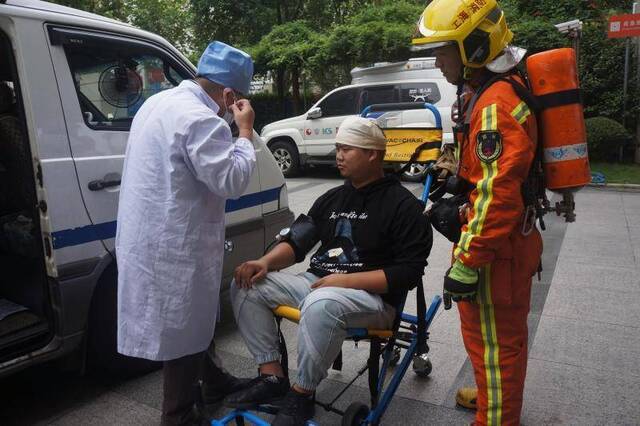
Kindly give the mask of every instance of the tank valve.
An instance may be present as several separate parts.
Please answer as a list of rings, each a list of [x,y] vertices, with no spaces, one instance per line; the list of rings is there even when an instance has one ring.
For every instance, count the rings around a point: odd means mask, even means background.
[[[563,214],[566,222],[570,223],[575,222],[576,218],[575,211],[575,203],[573,193],[569,192],[564,192],[562,201],[556,203],[555,210],[557,215],[559,216]]]

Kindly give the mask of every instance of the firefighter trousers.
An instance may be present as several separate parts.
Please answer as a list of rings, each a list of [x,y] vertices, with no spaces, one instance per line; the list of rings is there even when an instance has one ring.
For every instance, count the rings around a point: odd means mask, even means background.
[[[477,409],[475,425],[519,425],[523,398],[523,391],[526,374],[528,333],[527,320],[530,304],[531,278],[522,278],[516,282],[511,282],[515,292],[512,302],[508,304],[496,304],[492,302],[488,284],[491,280],[491,265],[480,269],[481,276],[477,301],[473,302],[459,302],[458,307],[461,320],[461,327],[464,344],[473,366],[475,379],[478,389]]]

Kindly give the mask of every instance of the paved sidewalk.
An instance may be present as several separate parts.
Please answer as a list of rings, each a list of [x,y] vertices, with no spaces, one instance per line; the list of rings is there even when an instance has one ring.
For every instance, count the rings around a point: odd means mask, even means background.
[[[613,424],[640,425],[640,273],[640,193],[585,189],[577,196],[577,221],[567,227],[546,302],[540,320],[531,352],[526,387],[524,421],[529,424]]]
[[[547,231],[543,233],[545,244],[542,280],[534,280],[530,320],[530,355],[522,422],[526,425],[640,425],[640,220],[640,193],[585,188],[577,196],[577,222],[568,225],[555,216],[547,216]],[[78,378],[46,371],[41,378],[42,367],[2,383],[13,387],[0,402],[0,424],[113,425],[157,425],[161,403],[162,377],[159,371],[128,382],[113,382],[108,378],[97,379]],[[458,316],[455,307],[450,311],[440,311],[431,328],[430,353],[434,368],[430,378],[420,379],[409,370],[383,421],[384,425],[468,425],[474,414],[455,407],[454,397],[457,387],[474,383],[471,368],[461,341]],[[233,373],[247,377],[255,375],[256,367],[238,334],[227,305],[223,313],[224,321],[216,331],[218,346],[225,364]],[[331,373],[319,390],[319,398],[329,400],[366,361],[368,344],[344,343],[344,371]],[[319,195],[340,182],[333,179],[301,180],[288,180],[291,206],[296,214],[306,211]],[[437,235],[425,278],[426,297],[441,293],[442,277],[449,264],[450,244],[442,237]],[[343,397],[342,409],[355,400],[368,402],[367,382],[362,379]],[[296,326],[286,323],[284,330],[288,342],[291,368],[296,368]],[[339,425],[340,418],[318,408],[316,419],[323,425]],[[407,310],[415,312],[415,297],[409,296]],[[306,269],[303,263],[290,269],[295,272]],[[406,185],[416,193],[420,191],[419,185]],[[220,409],[213,414],[220,417],[226,410]]]
[[[640,193],[611,191],[587,188],[577,194],[577,222],[569,224],[554,216],[547,215],[542,279],[534,281],[530,319],[530,358],[522,422],[529,425],[550,424],[600,425],[605,424],[640,424],[640,369],[637,365],[640,354]],[[454,396],[458,386],[473,384],[472,369],[462,346],[456,308],[448,312],[441,311],[431,329],[430,344],[434,370],[430,379],[420,379],[408,372],[385,419],[388,424],[424,424],[426,419],[435,424],[464,424],[474,417],[468,412],[455,407]],[[320,397],[327,399],[363,365],[367,355],[367,345],[361,343],[356,350],[352,344],[344,343],[344,371],[330,373],[330,381],[321,388]],[[427,297],[440,292],[443,273],[448,268],[450,243],[437,236],[425,280]],[[250,358],[237,333],[221,332],[222,346],[237,356]],[[291,367],[295,368],[295,327],[287,325],[284,329],[290,351]],[[294,191],[290,196],[297,207],[316,198],[304,190],[300,195]],[[332,414],[322,413],[318,419],[334,425],[339,419]],[[366,381],[359,379],[357,392],[366,403]],[[407,309],[415,312],[414,299],[410,295]],[[292,271],[304,270],[304,265],[297,265]]]

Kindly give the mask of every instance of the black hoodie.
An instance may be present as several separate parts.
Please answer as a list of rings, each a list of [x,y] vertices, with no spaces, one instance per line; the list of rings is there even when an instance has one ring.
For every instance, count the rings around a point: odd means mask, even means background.
[[[422,213],[424,205],[393,176],[387,176],[359,189],[355,188],[348,182],[327,192],[316,201],[309,212],[316,226],[316,236],[321,243],[320,249],[311,257],[309,272],[321,277],[334,273],[351,273],[383,269],[387,280],[389,292],[381,295],[384,301],[395,306],[405,297],[406,293],[420,283],[432,244],[432,230],[427,218]]]

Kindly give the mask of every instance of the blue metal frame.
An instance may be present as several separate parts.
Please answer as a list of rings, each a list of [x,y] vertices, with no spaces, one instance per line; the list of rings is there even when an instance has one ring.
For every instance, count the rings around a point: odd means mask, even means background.
[[[225,426],[239,418],[249,422],[253,425],[258,426],[270,426],[270,423],[262,419],[249,411],[243,410],[238,409],[233,411],[223,418],[219,420],[211,420],[211,426]],[[319,426],[318,424],[311,420],[306,422],[305,426]]]
[[[234,410],[222,419],[218,420],[211,420],[211,426],[226,426],[231,422],[236,420],[236,418],[241,417],[246,420],[257,426],[270,426],[270,424],[264,420],[248,411],[242,410]]]
[[[370,411],[363,424],[366,425],[379,423],[399,386],[402,379],[415,355],[417,344],[417,334],[415,331],[412,335],[412,341],[400,363],[396,368],[392,377],[387,387],[381,394],[379,402],[375,408]],[[234,410],[223,418],[219,420],[212,420],[211,426],[226,426],[237,418],[241,417],[246,420],[257,426],[270,426],[270,424],[256,415],[247,410]],[[433,298],[426,315],[426,328],[429,328],[442,302],[442,298],[436,294]],[[390,345],[385,351],[383,358],[383,366],[379,375],[379,390],[381,392],[393,349]],[[363,337],[367,336],[367,330],[362,328],[350,328],[348,331],[348,337]],[[413,315],[401,313],[401,321],[416,325],[418,318]],[[316,423],[309,421],[306,426],[316,426]]]
[[[384,414],[409,366],[410,363],[415,355],[417,343],[417,333],[413,333],[413,338],[409,348],[406,352],[400,363],[397,367],[386,390],[382,394],[379,402],[375,408],[370,412],[363,424],[378,424]],[[432,300],[431,304],[426,314],[426,324],[428,329],[435,316],[436,313],[442,302],[442,298],[437,294]],[[379,385],[381,389],[386,374],[386,370],[390,353],[385,355],[384,363],[379,378]],[[402,320],[413,324],[417,324],[417,317],[402,313]],[[392,348],[389,348],[387,352],[391,352]]]
[[[433,105],[429,103],[423,103],[424,108],[429,110],[434,116],[436,123],[435,125],[437,129],[442,129],[442,122],[441,115],[438,109]],[[433,177],[429,172],[426,177],[424,189],[422,194],[421,199],[425,204],[428,199],[430,189],[433,182]],[[371,110],[374,105],[370,105],[363,109],[360,115],[365,118],[371,114]],[[396,110],[380,111],[381,113],[393,111],[401,111],[401,109]],[[375,112],[377,115],[378,111]],[[378,116],[374,117],[377,118]]]
[[[441,115],[438,109],[433,105],[429,103],[424,103],[424,108],[430,110],[433,114],[436,120],[435,127],[442,128],[442,122]],[[371,111],[373,105],[369,105],[360,113],[361,117],[367,117]],[[380,111],[383,112],[389,112],[395,110],[390,110],[388,111]]]

